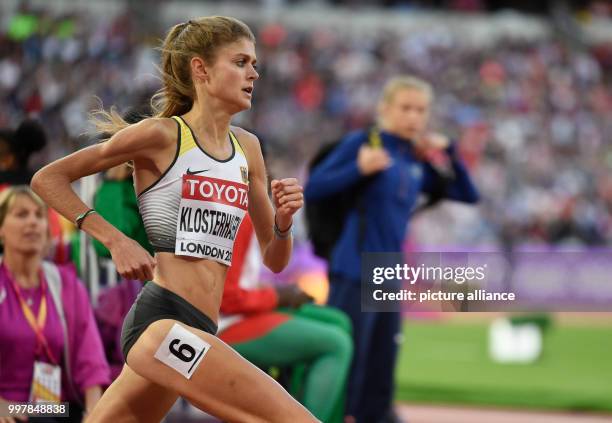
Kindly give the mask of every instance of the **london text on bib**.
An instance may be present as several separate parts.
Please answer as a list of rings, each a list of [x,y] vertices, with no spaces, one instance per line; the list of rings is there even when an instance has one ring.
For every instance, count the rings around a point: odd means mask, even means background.
[[[177,224],[175,254],[180,255],[211,259],[227,265],[231,264],[233,245],[240,225],[248,207],[248,184],[197,175],[184,174],[182,182],[182,192]]]

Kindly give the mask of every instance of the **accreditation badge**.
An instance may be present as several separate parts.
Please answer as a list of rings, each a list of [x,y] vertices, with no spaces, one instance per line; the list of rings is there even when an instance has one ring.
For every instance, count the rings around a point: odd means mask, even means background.
[[[35,360],[33,378],[29,402],[33,403],[46,402],[54,402],[59,403],[61,399],[61,370],[60,366],[55,365],[38,361]]]

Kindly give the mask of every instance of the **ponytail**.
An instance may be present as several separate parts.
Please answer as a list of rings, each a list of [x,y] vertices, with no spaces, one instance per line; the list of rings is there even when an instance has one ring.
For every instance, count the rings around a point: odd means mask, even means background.
[[[190,23],[183,23],[175,25],[171,28],[161,48],[161,63],[160,72],[162,76],[162,88],[155,94],[151,100],[151,106],[156,117],[168,117],[185,114],[191,109],[195,95],[190,73],[190,66],[189,61],[191,57],[182,50],[180,44],[179,37],[181,37]]]

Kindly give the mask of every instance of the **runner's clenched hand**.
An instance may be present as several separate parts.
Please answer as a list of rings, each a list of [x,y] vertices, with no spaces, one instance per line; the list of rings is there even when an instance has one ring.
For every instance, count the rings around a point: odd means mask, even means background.
[[[293,215],[304,205],[303,194],[303,187],[299,185],[296,178],[286,178],[278,180],[275,179],[271,181],[272,198],[276,212],[276,224],[281,231],[288,229],[291,225]]]
[[[152,280],[153,276],[153,272],[156,265],[156,260],[141,246],[135,241],[127,237],[123,236],[109,246],[109,250],[118,273],[124,278],[129,279],[144,281]]]

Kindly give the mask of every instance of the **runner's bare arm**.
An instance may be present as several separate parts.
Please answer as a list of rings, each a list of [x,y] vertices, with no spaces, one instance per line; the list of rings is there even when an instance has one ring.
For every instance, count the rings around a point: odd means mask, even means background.
[[[163,149],[164,145],[176,142],[176,126],[170,119],[147,119],[117,132],[109,141],[85,148],[49,164],[35,174],[31,183],[33,190],[49,205],[73,223],[77,217],[88,209],[87,205],[80,199],[71,187],[72,182],[85,176],[93,174],[132,160],[136,163],[146,163],[156,151]],[[82,229],[105,245],[111,252],[118,270],[123,276],[138,279],[149,276],[148,272],[155,261],[144,250],[138,251],[133,246],[138,244],[126,237],[98,214],[90,214],[84,222]],[[118,251],[133,251],[122,257],[117,256]]]
[[[303,205],[302,192],[302,187],[297,184],[297,180],[293,178],[271,181],[272,190],[275,211],[268,195],[266,171],[258,138],[246,131],[237,128],[235,132],[239,137],[247,157],[249,168],[249,206],[248,211],[251,217],[262,253],[264,264],[274,272],[281,272],[288,264],[292,250],[292,238],[279,239],[275,237],[273,229],[275,222],[282,231],[291,226],[293,214]]]

